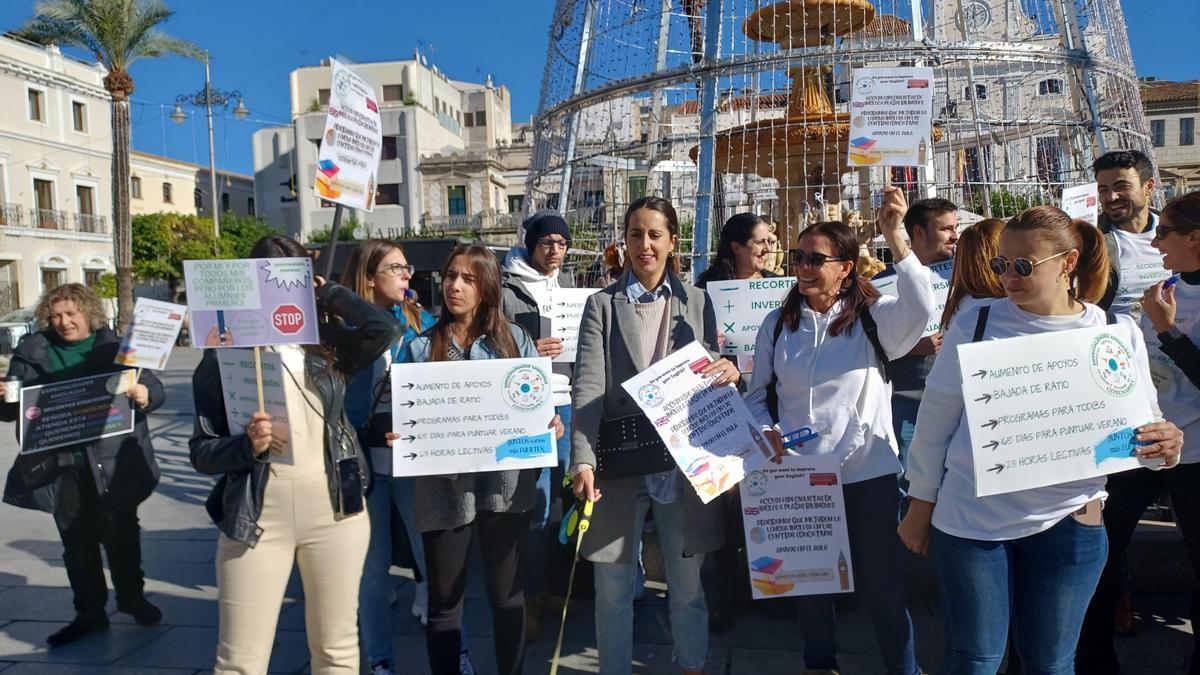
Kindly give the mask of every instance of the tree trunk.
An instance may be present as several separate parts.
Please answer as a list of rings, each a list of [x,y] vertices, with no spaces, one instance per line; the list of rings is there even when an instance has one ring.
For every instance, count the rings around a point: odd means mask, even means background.
[[[117,283],[117,314],[116,331],[123,335],[132,315],[134,301],[132,271],[133,260],[131,234],[130,197],[130,119],[129,102],[126,96],[117,97],[115,91],[112,106],[112,194],[114,255]]]

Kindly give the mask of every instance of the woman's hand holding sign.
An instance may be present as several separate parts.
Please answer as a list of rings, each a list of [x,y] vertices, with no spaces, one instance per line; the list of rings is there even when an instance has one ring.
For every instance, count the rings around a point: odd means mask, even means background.
[[[246,434],[250,441],[254,456],[262,455],[268,450],[272,441],[272,424],[270,414],[259,412],[254,414],[251,418],[250,424],[246,428]]]

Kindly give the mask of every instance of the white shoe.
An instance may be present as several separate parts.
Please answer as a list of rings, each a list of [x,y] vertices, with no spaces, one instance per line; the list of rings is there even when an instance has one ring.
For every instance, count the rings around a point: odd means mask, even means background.
[[[475,671],[470,659],[468,651],[463,651],[460,655],[460,675],[475,675]]]
[[[425,582],[416,583],[413,604],[411,608],[411,614],[414,618],[418,619],[422,627],[426,627],[428,619],[428,589]]]

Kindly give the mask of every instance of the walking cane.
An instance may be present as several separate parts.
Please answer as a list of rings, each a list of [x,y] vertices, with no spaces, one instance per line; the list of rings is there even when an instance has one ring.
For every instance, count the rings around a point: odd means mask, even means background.
[[[564,601],[561,620],[550,671],[550,675],[556,675],[559,663],[564,635],[565,625],[577,567],[579,560],[579,553],[582,540],[590,525],[590,518],[592,514],[594,502],[585,500],[578,520],[575,552],[568,581],[568,585]]]

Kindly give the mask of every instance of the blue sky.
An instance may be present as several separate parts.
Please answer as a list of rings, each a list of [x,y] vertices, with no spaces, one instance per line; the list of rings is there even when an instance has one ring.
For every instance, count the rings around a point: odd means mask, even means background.
[[[165,26],[167,32],[199,43],[212,53],[214,87],[240,91],[252,113],[250,121],[218,118],[214,135],[218,166],[249,174],[251,170],[250,136],[255,130],[289,120],[288,74],[298,66],[315,64],[322,57],[338,53],[358,62],[409,58],[420,43],[431,60],[454,79],[481,80],[487,73],[512,91],[513,120],[527,120],[535,112],[547,46],[547,28],[553,4],[550,0],[485,1],[481,0],[391,0],[167,0],[177,13]],[[135,64],[134,145],[137,149],[207,164],[206,132],[202,114],[179,127],[168,119],[177,95],[197,92],[203,85],[202,65],[184,59],[147,60]],[[1195,27],[1200,26],[1200,3],[1196,0],[1124,0],[1137,74],[1177,80],[1200,79],[1200,61],[1194,58]],[[18,27],[32,13],[33,0],[6,0],[0,4],[0,31]]]

